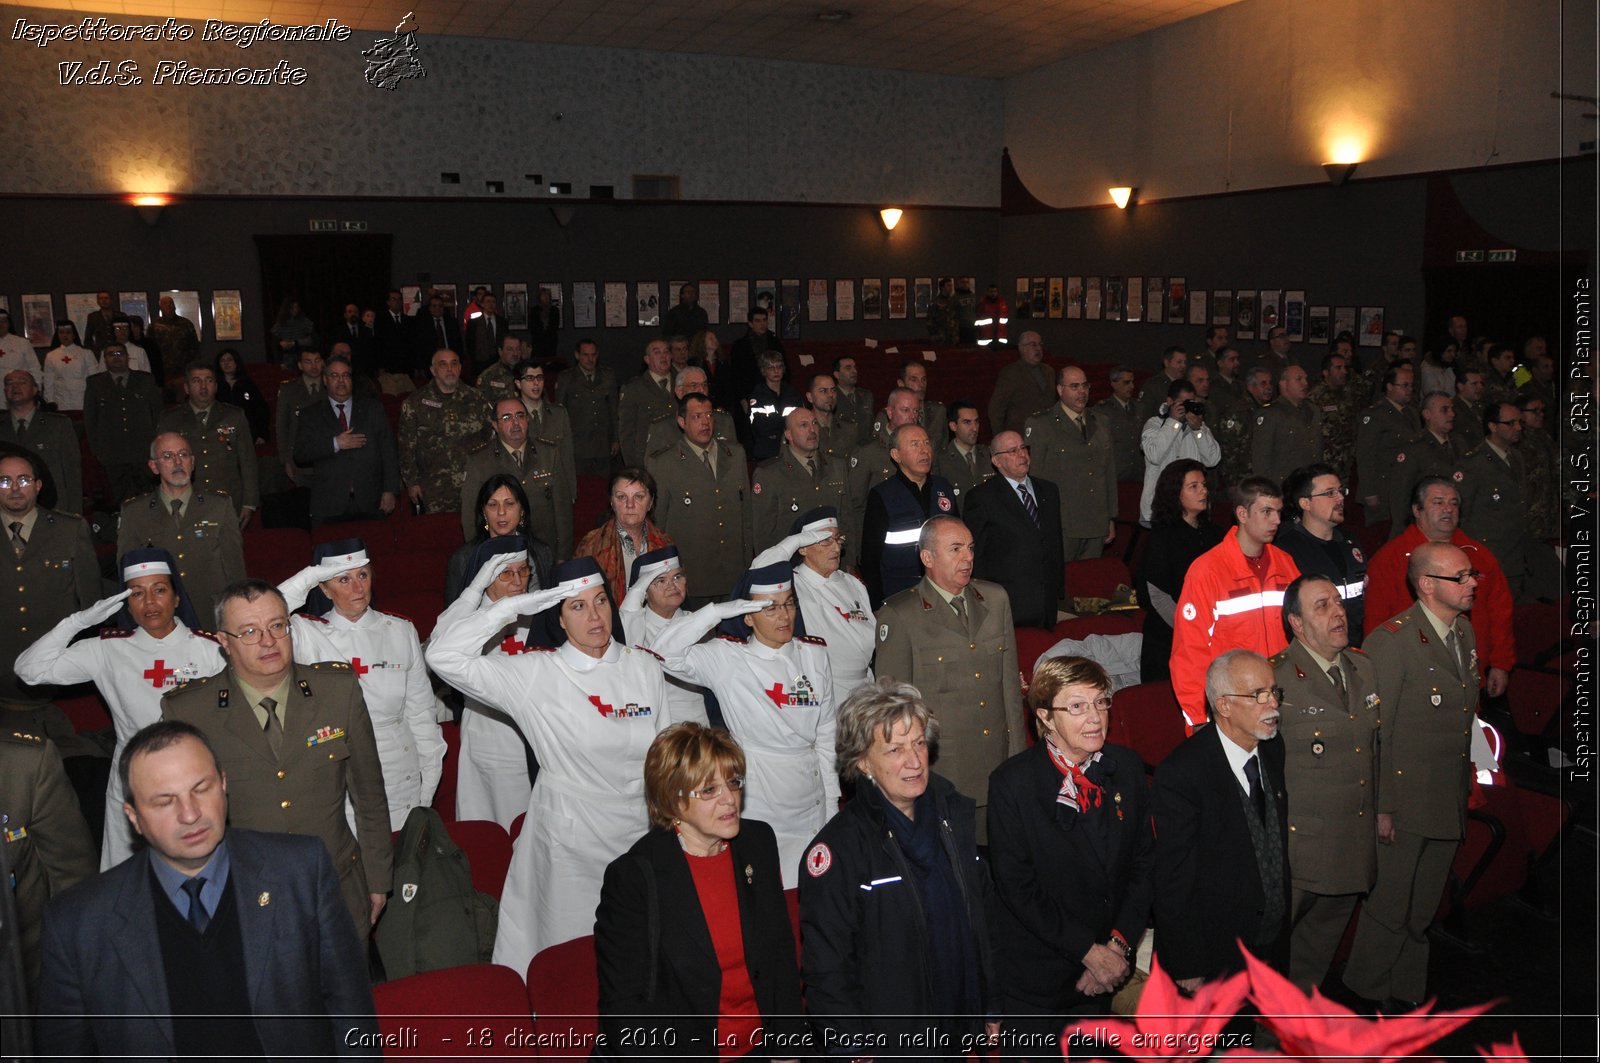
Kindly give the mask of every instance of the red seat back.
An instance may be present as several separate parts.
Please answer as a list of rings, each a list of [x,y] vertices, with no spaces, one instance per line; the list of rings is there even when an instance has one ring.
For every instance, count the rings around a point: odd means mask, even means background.
[[[547,948],[534,956],[528,968],[526,982],[527,1002],[536,1016],[544,1033],[571,1033],[573,1044],[590,1043],[598,1031],[598,980],[593,936],[586,936]]]
[[[1567,681],[1563,676],[1519,667],[1512,671],[1506,692],[1513,722],[1518,732],[1527,735],[1544,735],[1566,700]]]
[[[243,533],[243,547],[247,573],[277,585],[311,563],[312,543],[307,531],[296,528],[264,528],[253,525]]]
[[[510,968],[493,964],[473,964],[421,973],[373,986],[380,1030],[390,1037],[383,1050],[384,1057],[424,1060],[460,1060],[467,1045],[466,1027],[472,1027],[473,1043],[500,1050],[509,1043],[530,1043],[536,1027],[528,1009],[528,998],[518,973]]]
[[[1140,754],[1147,766],[1154,767],[1167,757],[1186,737],[1184,717],[1168,682],[1152,682],[1122,689],[1114,695],[1113,716],[1128,745]]]
[[[1119,585],[1132,586],[1132,580],[1126,563],[1119,557],[1102,557],[1068,562],[1065,566],[1065,584],[1068,597],[1088,597],[1111,598]]]
[[[573,520],[574,536],[579,539],[590,530],[600,524],[609,513],[609,477],[586,474],[577,476],[576,496]]]
[[[313,546],[353,537],[362,540],[366,546],[369,558],[377,559],[386,557],[394,553],[396,546],[394,533],[388,519],[331,522],[321,525],[309,532]]]
[[[446,744],[441,777],[431,805],[448,825],[456,819],[456,800],[460,753],[460,725],[452,721],[441,723],[441,732]]]
[[[441,591],[405,588],[397,578],[389,588],[378,587],[376,606],[384,611],[397,614],[411,621],[417,630],[419,639],[425,640],[430,636],[438,617],[444,610],[443,596]]]
[[[510,836],[497,822],[479,820],[461,821],[446,820],[446,828],[452,840],[468,857],[474,889],[494,896],[497,900],[501,897],[512,854],[512,842]]]
[[[114,725],[106,704],[97,691],[80,696],[54,699],[54,703],[68,719],[77,733],[100,732]]]

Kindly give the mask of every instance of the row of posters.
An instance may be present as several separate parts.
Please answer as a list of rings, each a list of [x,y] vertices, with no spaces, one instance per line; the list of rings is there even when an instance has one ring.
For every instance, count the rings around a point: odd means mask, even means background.
[[[98,310],[97,292],[63,293],[59,308],[52,293],[21,294],[14,312],[9,295],[0,294],[0,306],[11,318],[13,332],[24,336],[33,347],[47,349],[57,346],[56,325],[57,320],[71,320],[77,327],[80,337],[86,333],[89,316]],[[162,296],[172,298],[177,315],[188,319],[202,338],[206,337],[202,299],[199,290],[160,290],[155,300],[145,291],[125,291],[113,293],[115,308],[123,314],[140,317],[148,326]],[[240,289],[211,291],[212,338],[218,341],[242,341],[242,299]]]
[[[1384,307],[1310,305],[1304,290],[1225,290],[1189,289],[1184,277],[1065,276],[1067,277],[1016,277],[1016,316],[1172,324],[1228,326],[1237,340],[1264,339],[1272,328],[1282,325],[1291,341],[1326,344],[1344,331],[1356,336],[1360,346],[1380,347],[1385,330]]]

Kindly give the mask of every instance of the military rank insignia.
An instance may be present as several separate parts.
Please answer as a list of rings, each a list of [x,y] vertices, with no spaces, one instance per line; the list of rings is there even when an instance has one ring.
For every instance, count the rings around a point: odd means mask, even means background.
[[[314,735],[307,737],[306,743],[308,749],[324,743],[346,738],[346,733],[344,729],[332,726],[326,726],[318,729]]]

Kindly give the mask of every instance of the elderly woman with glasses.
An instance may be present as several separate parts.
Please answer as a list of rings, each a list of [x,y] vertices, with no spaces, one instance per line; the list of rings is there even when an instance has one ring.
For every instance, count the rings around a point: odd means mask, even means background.
[[[990,875],[976,853],[976,803],[930,769],[929,744],[938,738],[938,722],[915,687],[882,677],[852,694],[838,713],[837,758],[844,775],[855,780],[855,795],[819,833],[804,854],[799,890],[803,969],[808,1009],[821,1041],[835,1057],[965,1057],[979,1039],[997,1033],[997,1000],[988,913],[993,903]]]
[[[1039,742],[1006,761],[990,777],[988,815],[989,852],[997,897],[995,934],[1007,1058],[1062,1059],[1057,1037],[1071,1017],[1106,1014],[1114,991],[1127,979],[1150,912],[1154,846],[1150,830],[1143,765],[1136,752],[1107,742],[1112,701],[1111,681],[1101,665],[1084,657],[1057,657],[1038,662],[1026,694]]]
[[[599,1013],[613,1056],[729,1058],[760,1057],[794,1058],[805,1032],[793,933],[784,896],[775,834],[766,823],[741,817],[745,764],[743,752],[728,732],[688,722],[672,725],[654,739],[644,761],[644,784],[651,829],[606,869],[595,924],[595,950],[600,984]]]

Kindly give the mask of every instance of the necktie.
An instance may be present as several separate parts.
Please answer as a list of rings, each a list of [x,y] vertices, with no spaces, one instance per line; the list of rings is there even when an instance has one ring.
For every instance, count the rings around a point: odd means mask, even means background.
[[[533,435],[537,435],[540,430],[541,422],[540,410],[536,409],[530,412],[530,429]]]
[[[1252,754],[1244,766],[1244,772],[1249,783],[1249,796],[1257,816],[1264,822],[1266,817],[1265,796],[1262,784],[1260,767],[1258,758]]]
[[[201,892],[206,882],[204,876],[197,876],[188,879],[182,883],[181,888],[188,898],[187,922],[199,933],[204,933],[211,919],[206,912],[201,899]]]
[[[26,547],[26,541],[22,534],[23,523],[19,521],[15,521],[10,524],[11,535],[10,540],[11,546],[19,557]]]
[[[659,381],[659,385],[664,392],[671,392],[670,382],[670,378],[663,378]]]
[[[15,422],[15,434],[20,437],[26,434],[28,429],[29,423],[28,418]]]
[[[350,334],[352,338],[356,338],[358,333],[357,327],[355,323],[351,323],[349,327]]]
[[[198,412],[197,417],[201,426],[205,428],[208,424],[209,410]]]
[[[126,388],[127,379],[125,376],[118,375],[113,377],[120,388]]]
[[[705,465],[715,479],[716,471],[714,461],[712,455],[712,449],[709,445],[703,452],[703,460]]]
[[[1087,415],[1083,415],[1078,418],[1078,424],[1083,441],[1087,443],[1089,439],[1089,431]]]
[[[277,704],[274,698],[264,696],[259,703],[266,716],[264,730],[273,753],[276,758],[280,753],[282,741],[282,731],[281,722],[275,712]]]
[[[437,338],[441,348],[448,346],[447,338],[442,316],[435,318]]]
[[[523,449],[513,452],[513,457],[519,470],[526,470],[526,449]]]
[[[1344,683],[1340,667],[1335,664],[1328,669],[1328,674],[1338,691],[1341,704],[1347,711],[1349,707],[1348,692]]]
[[[495,323],[493,317],[486,317],[487,330],[491,341],[495,340]]]
[[[1026,510],[1033,523],[1038,527],[1040,521],[1038,509],[1034,498],[1029,491],[1026,484],[1020,484],[1018,488],[1020,497]]]
[[[341,431],[349,431],[349,425],[345,411],[345,404],[341,402],[336,404]]]
[[[816,467],[814,458],[808,456],[804,461],[805,466],[809,475],[814,479],[816,475]]]
[[[175,524],[180,523],[182,518],[183,499],[173,499],[170,503],[171,516]]]
[[[951,601],[952,608],[959,619],[964,630],[970,631],[969,618],[965,607],[964,596],[956,596]]]

